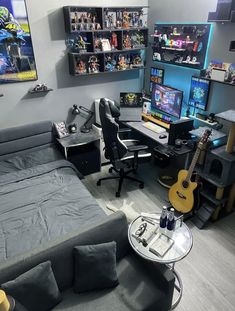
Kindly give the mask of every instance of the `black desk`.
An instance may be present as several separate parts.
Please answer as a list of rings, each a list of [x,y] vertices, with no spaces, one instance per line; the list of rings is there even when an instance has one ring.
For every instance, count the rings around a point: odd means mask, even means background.
[[[156,133],[153,131],[143,126],[144,122],[144,121],[140,122],[123,122],[125,125],[141,134],[155,143],[157,144],[155,145],[160,147],[162,151],[170,156],[179,156],[186,155],[186,158],[184,164],[184,168],[187,169],[189,165],[190,154],[191,154],[193,150],[189,147],[185,145],[181,145],[183,146],[179,149],[176,149],[174,146],[168,145],[168,141],[169,133],[167,132],[163,133],[167,136],[168,137],[161,139],[159,137],[162,133],[160,134]]]
[[[126,122],[125,124],[129,127],[135,130],[159,144],[163,145],[167,145],[169,136],[168,132],[166,132],[163,134],[167,135],[167,137],[163,139],[160,139],[159,136],[163,133],[159,134],[143,126],[143,125],[145,122],[143,121],[141,122]]]

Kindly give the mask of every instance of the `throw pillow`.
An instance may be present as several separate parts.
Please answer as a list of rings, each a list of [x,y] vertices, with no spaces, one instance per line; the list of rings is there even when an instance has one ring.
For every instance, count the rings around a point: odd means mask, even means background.
[[[30,270],[21,275],[14,280],[8,282],[1,285],[2,289],[9,295],[13,297],[28,310],[41,311],[48,311],[56,305],[61,301],[61,295],[58,288],[51,266],[51,262],[47,261],[38,265]]]
[[[92,290],[108,288],[114,287],[118,285],[118,281],[116,269],[116,242],[112,242],[104,243],[104,244],[81,246],[74,247],[75,262],[75,274],[74,291],[79,293]]]

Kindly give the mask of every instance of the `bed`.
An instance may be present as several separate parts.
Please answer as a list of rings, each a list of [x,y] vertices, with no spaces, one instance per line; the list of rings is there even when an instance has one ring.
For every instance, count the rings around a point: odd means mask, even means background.
[[[74,166],[69,162],[65,160],[56,147],[52,130],[52,122],[40,122],[40,123],[7,130],[0,130],[0,250],[0,262],[32,250],[38,246],[57,239],[84,226],[87,226],[98,221],[106,216],[95,200],[79,179],[81,176]]]

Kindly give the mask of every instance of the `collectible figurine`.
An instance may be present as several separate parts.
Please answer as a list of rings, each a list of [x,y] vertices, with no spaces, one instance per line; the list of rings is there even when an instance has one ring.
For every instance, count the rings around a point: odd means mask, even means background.
[[[110,45],[111,43],[111,48],[113,49],[117,49],[118,45],[117,35],[114,31],[111,36]]]
[[[116,27],[117,28],[121,28],[122,26],[122,15],[121,11],[117,11]]]
[[[140,10],[138,14],[138,27],[143,27],[143,10]]]
[[[115,69],[116,62],[114,61],[110,55],[107,55],[105,60],[106,62],[105,67],[105,71],[114,71]]]
[[[79,60],[76,65],[76,70],[75,68],[76,73],[82,74],[87,73],[85,62],[81,60]]]
[[[108,17],[109,24],[109,28],[114,28],[114,15],[113,14],[109,14]]]
[[[142,67],[143,66],[143,62],[141,57],[139,56],[134,56],[132,63],[133,67]]]
[[[124,37],[123,44],[125,49],[131,49],[132,48],[131,41],[131,40],[128,34],[124,35]]]
[[[107,28],[105,29],[109,28],[109,24],[108,11],[106,11],[104,17],[104,28]]]
[[[97,57],[94,54],[92,57],[91,55],[88,61],[89,67],[88,69],[89,73],[98,73],[99,71],[99,66]]]
[[[129,16],[127,11],[123,11],[123,28],[129,28]]]
[[[75,43],[74,45],[75,49],[79,49],[79,52],[87,52],[87,48],[86,46],[90,43],[85,42],[87,41],[87,38],[86,37],[82,37],[80,34],[76,39]]]
[[[120,53],[119,58],[119,59],[117,67],[118,70],[126,70],[128,66],[126,58],[122,55]]]
[[[94,40],[94,50],[97,51],[101,51],[102,50],[101,45],[101,38],[97,37],[95,37]]]

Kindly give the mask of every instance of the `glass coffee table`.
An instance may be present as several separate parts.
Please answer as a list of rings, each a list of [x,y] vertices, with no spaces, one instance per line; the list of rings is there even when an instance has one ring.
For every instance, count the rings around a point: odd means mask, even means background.
[[[176,226],[176,229],[171,233],[170,240],[173,244],[166,253],[162,256],[152,252],[150,250],[153,246],[155,242],[159,237],[160,232],[159,223],[160,214],[158,219],[152,220],[151,218],[147,218],[140,216],[133,221],[129,226],[128,237],[130,244],[135,252],[142,257],[147,260],[163,264],[167,264],[170,268],[174,274],[176,279],[175,284],[175,288],[178,293],[177,299],[173,302],[172,306],[172,310],[178,305],[182,297],[183,290],[183,286],[182,281],[179,275],[175,269],[175,263],[181,260],[188,255],[191,249],[192,249],[193,241],[192,233],[185,223],[181,222],[181,224]],[[147,224],[146,230],[153,232],[148,240],[143,242],[138,237],[138,235],[145,225],[143,224]]]

